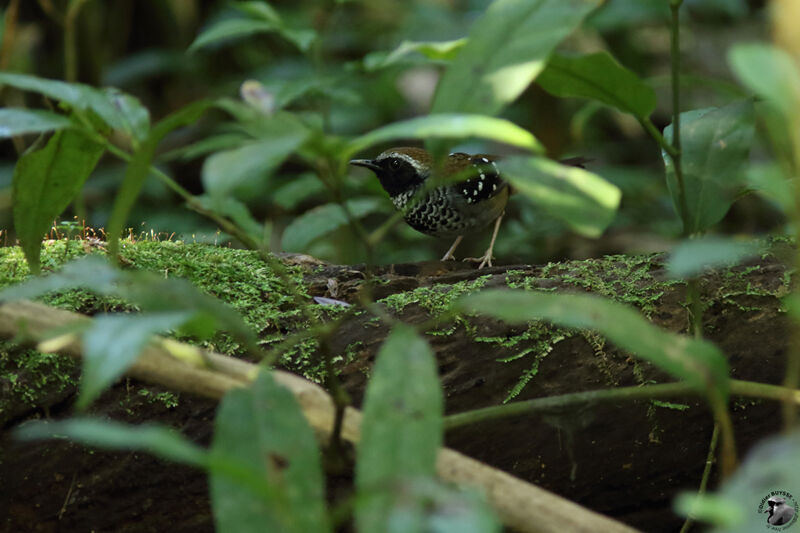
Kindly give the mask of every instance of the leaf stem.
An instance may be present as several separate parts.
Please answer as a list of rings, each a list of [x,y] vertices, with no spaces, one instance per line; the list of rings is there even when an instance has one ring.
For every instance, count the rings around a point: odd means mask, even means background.
[[[712,434],[705,465],[701,479],[700,485],[697,492],[698,497],[705,494],[713,465],[720,432],[719,428],[719,424],[715,424]],[[690,512],[679,533],[688,533],[695,520]]]
[[[683,231],[684,237],[690,233],[689,216],[685,187],[682,170],[681,153],[680,108],[680,35],[679,12],[683,0],[670,0],[671,18],[671,45],[670,50],[671,72],[672,105],[673,119],[672,123],[673,129],[672,146],[675,150],[667,152],[673,163],[678,190],[679,206],[679,215],[683,224]]]
[[[701,396],[703,392],[684,382],[614,388],[579,392],[541,398],[478,409],[451,415],[445,418],[445,426],[448,430],[484,421],[531,414],[568,407],[622,401],[697,396]],[[731,395],[790,402],[800,406],[800,391],[774,385],[740,380],[730,380]]]

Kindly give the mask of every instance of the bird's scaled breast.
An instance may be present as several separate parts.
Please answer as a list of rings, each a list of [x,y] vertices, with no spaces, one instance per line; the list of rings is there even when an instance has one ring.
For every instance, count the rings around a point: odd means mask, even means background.
[[[509,193],[507,185],[502,182],[490,197],[474,201],[475,195],[464,194],[465,186],[462,182],[447,186],[435,188],[426,193],[422,193],[420,198],[414,198],[416,190],[403,193],[392,198],[395,206],[403,212],[407,223],[420,232],[439,237],[448,237],[460,235],[485,227],[502,214],[507,202]]]

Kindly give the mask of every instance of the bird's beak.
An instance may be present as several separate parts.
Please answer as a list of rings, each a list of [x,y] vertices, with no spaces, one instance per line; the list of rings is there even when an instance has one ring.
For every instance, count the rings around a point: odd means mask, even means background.
[[[381,167],[372,160],[364,159],[356,159],[348,161],[351,165],[360,166],[368,168],[371,170],[376,171],[380,170]]]

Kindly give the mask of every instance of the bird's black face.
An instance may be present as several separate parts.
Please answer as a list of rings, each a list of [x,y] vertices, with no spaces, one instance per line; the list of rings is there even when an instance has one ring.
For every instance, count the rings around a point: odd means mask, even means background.
[[[424,178],[415,166],[404,157],[388,156],[373,160],[350,160],[351,164],[368,168],[375,173],[384,189],[393,197],[409,190],[423,182]]]

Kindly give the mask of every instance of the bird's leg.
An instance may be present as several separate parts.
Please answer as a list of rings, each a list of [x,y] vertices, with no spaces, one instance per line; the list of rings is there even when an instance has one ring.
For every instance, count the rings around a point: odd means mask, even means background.
[[[496,219],[491,240],[488,248],[483,256],[478,258],[465,258],[464,261],[479,262],[478,270],[486,266],[492,267],[493,249],[495,242],[504,213]]]
[[[455,260],[453,253],[463,238],[463,236],[458,236],[452,245],[443,257],[442,257],[441,261],[451,260]]]

